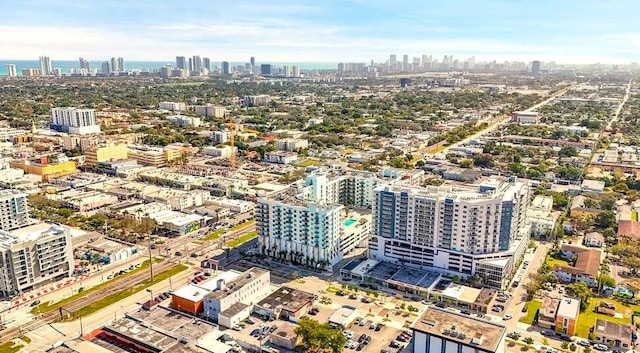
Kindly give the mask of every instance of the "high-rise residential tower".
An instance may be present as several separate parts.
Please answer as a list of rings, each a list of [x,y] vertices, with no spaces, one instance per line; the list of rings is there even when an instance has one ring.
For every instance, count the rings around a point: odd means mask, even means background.
[[[17,76],[17,72],[16,67],[14,64],[7,64],[7,75],[10,77],[15,77]]]
[[[176,56],[176,68],[179,69],[187,69],[187,62],[185,56]]]
[[[48,76],[53,74],[53,72],[51,62],[49,57],[47,56],[42,56],[40,57],[39,58],[40,70],[40,74],[43,76]]]
[[[224,60],[221,64],[222,68],[222,74],[227,75],[231,74],[231,67],[229,62],[225,61]]]
[[[123,57],[119,57],[117,58],[118,72],[125,72],[125,65]]]
[[[411,266],[432,268],[449,275],[471,276],[476,275],[483,277],[486,284],[502,288],[527,248],[529,240],[529,233],[525,215],[529,199],[528,186],[515,180],[503,181],[491,180],[476,187],[448,186],[423,188],[392,185],[378,186],[374,191],[372,235],[369,242],[370,257],[378,260]]]
[[[532,74],[535,75],[539,74],[540,72],[541,66],[541,62],[537,60],[536,60],[532,62],[531,71]]]
[[[202,58],[203,68],[209,71],[211,71],[211,62],[210,58],[206,57]]]

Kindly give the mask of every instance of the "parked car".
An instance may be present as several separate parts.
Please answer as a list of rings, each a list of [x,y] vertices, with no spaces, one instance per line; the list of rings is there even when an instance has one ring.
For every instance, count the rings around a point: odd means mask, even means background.
[[[375,329],[377,325],[377,324],[376,322],[372,322],[370,326],[369,325],[369,329]]]
[[[183,255],[181,251],[177,251],[173,254],[176,256],[182,256]]]
[[[251,330],[253,331],[249,334],[253,337],[258,337],[260,333],[260,329],[255,328],[257,329]]]
[[[372,303],[372,300],[368,298],[363,298],[362,297],[361,302],[366,303]]]
[[[528,306],[526,305],[524,305],[521,311],[524,313],[526,313],[528,310]]]
[[[585,347],[590,346],[590,344],[588,340],[583,340],[585,339],[581,340],[580,340],[576,342],[579,345]]]
[[[512,317],[512,315],[510,314],[506,314],[503,316],[503,320],[510,320]]]
[[[347,298],[354,300],[352,299],[357,299],[357,296],[353,294],[352,294]]]
[[[469,310],[463,309],[465,310],[461,310],[461,313],[465,315],[469,315],[471,314]]]
[[[34,307],[40,304],[41,302],[41,301],[37,299],[31,303],[30,306],[33,307]]]
[[[277,325],[273,325],[269,328],[269,332],[272,333],[277,330],[278,326],[277,328]]]
[[[407,338],[402,335],[398,335],[396,338],[396,340],[402,342],[406,342],[407,340]]]
[[[190,257],[191,256],[193,258],[197,258],[198,256],[198,254],[196,253],[191,253]]]
[[[254,324],[254,321],[250,318],[246,318],[244,321],[248,324]]]
[[[547,337],[554,336],[554,333],[551,331],[544,330],[540,333],[544,336],[549,336]]]
[[[599,351],[608,351],[608,346],[601,344],[596,344],[592,347],[595,349]]]
[[[368,321],[365,319],[364,319],[357,325],[361,326],[365,326],[366,325]]]
[[[242,327],[238,325],[234,325],[232,328],[233,330],[240,331],[242,330]]]
[[[346,294],[345,292],[341,291],[337,291],[336,294],[338,296],[345,296]]]
[[[378,323],[375,329],[373,330],[377,332],[381,331],[384,326],[384,324]]]

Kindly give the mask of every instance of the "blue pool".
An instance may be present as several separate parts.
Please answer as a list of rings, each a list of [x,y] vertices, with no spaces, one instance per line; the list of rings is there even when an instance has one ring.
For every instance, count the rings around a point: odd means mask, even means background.
[[[358,221],[354,219],[348,219],[346,220],[345,220],[343,224],[347,227],[352,225]]]

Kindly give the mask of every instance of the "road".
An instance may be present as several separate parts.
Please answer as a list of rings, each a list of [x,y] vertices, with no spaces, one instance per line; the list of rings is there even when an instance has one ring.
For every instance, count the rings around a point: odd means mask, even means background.
[[[633,79],[630,79],[627,86],[624,97],[612,116],[612,118],[607,125],[605,130],[610,131],[613,124],[613,123],[617,121],[620,113],[628,99],[630,95],[630,91],[632,86]]]
[[[504,125],[510,122],[511,116],[507,116],[505,117],[499,117],[485,129],[473,134],[462,140],[450,145],[439,151],[436,153],[442,153],[446,155],[450,149],[464,145],[473,139],[476,139],[484,135],[492,132],[499,127]],[[576,84],[573,84],[568,87],[564,88],[550,96],[545,100],[534,105],[523,111],[533,111],[545,105],[559,97],[565,94],[570,90],[574,88]]]

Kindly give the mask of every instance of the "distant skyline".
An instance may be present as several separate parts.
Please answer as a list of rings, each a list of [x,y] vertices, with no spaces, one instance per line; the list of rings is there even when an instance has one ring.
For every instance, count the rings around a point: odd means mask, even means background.
[[[120,55],[129,61],[174,61],[177,55],[210,57],[212,61],[247,62],[252,55],[259,62],[298,62],[385,61],[390,54],[415,56],[430,55],[439,60],[446,54],[462,60],[475,54],[476,61],[555,61],[559,63],[627,63],[640,61],[640,32],[636,18],[640,10],[640,2],[633,0],[536,0],[492,0],[424,1],[356,0],[290,1],[281,0],[261,1],[252,0],[214,1],[193,0],[188,2],[159,0],[64,1],[60,0],[34,0],[20,2],[13,0],[2,5],[3,20],[0,26],[0,59],[31,60],[47,55],[53,60],[76,60],[81,56],[95,63]]]

